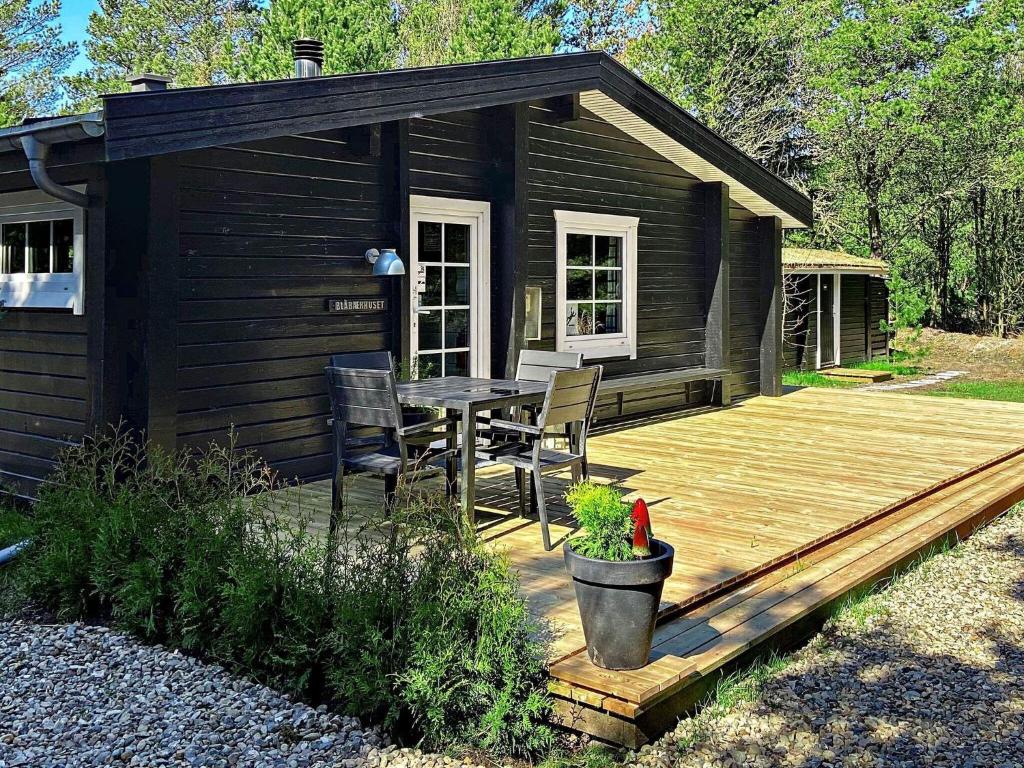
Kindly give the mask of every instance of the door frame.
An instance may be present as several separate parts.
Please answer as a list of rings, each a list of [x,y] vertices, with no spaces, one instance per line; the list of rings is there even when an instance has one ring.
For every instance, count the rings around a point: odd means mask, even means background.
[[[822,350],[821,346],[822,334],[822,309],[821,294],[822,276],[827,275],[833,277],[832,314],[833,358],[831,365],[837,367],[841,366],[841,337],[840,332],[841,284],[842,272],[820,271],[817,274],[816,315],[816,370],[822,369]]]
[[[409,263],[409,315],[402,320],[409,325],[410,361],[415,360],[418,353],[418,235],[419,221],[435,221],[470,225],[472,242],[476,251],[470,255],[470,376],[489,378],[491,373],[490,366],[490,299],[491,287],[490,264],[490,202],[418,195],[409,195],[409,240],[410,244]]]

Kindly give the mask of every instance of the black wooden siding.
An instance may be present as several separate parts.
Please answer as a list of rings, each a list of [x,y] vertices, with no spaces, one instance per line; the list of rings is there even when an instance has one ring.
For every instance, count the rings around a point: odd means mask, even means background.
[[[495,130],[488,110],[451,113],[424,118],[416,118],[409,121],[409,185],[411,194],[476,200],[492,202],[495,188],[496,153],[490,140]]]
[[[102,289],[91,277],[91,269],[102,264],[103,253],[93,253],[97,244],[102,244],[102,218],[94,225],[90,212],[86,217],[86,315],[74,315],[70,310],[10,309],[0,310],[0,489],[32,498],[39,483],[51,473],[57,452],[92,429],[94,390],[97,386],[98,361],[89,358],[90,335],[103,320]],[[86,142],[80,145],[56,145],[49,162],[53,178],[64,184],[87,183],[95,193],[100,172],[95,162],[100,152],[98,142]],[[3,192],[35,189],[23,154],[11,152],[0,156],[0,205]]]
[[[194,445],[223,440],[233,424],[241,445],[255,449],[286,476],[315,477],[329,472],[328,409],[323,369],[330,353],[392,348],[391,313],[326,314],[325,303],[329,297],[390,298],[391,282],[372,277],[362,255],[368,246],[389,246],[396,237],[386,195],[393,184],[379,159],[348,146],[342,133],[289,137],[181,155],[180,288],[178,339],[178,445]]]
[[[0,317],[0,483],[21,494],[31,494],[35,486],[52,471],[54,455],[71,440],[79,440],[87,429],[88,414],[87,349],[87,317],[66,311],[51,311],[10,309]]]
[[[865,301],[866,291],[865,281],[870,279],[863,275],[841,275],[841,281],[839,334],[840,332],[840,364],[846,364],[865,361],[867,357],[866,315]]]
[[[579,120],[560,124],[552,112],[537,104],[530,109],[528,284],[542,287],[542,340],[528,343],[533,348],[553,349],[555,340],[555,209],[638,216],[640,220],[638,231],[637,360],[623,359],[604,361],[606,377],[635,372],[695,367],[704,365],[704,329],[703,200],[696,188],[699,182],[674,164],[584,109]],[[626,413],[683,405],[680,392],[663,389],[625,395],[621,410]],[[608,415],[617,410],[610,399],[603,399],[599,415]],[[703,402],[703,386],[694,386],[690,402]]]
[[[730,361],[732,396],[739,398],[760,393],[760,282],[761,278],[760,261],[760,245],[757,219],[751,215],[733,210],[730,231],[731,245],[730,302],[731,324],[731,357]]]

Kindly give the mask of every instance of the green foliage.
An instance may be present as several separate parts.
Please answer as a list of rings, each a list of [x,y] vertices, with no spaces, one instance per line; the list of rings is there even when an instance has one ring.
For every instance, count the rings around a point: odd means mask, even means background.
[[[800,78],[800,56],[805,40],[815,32],[818,3],[799,0],[743,0],[739,2],[709,3],[702,0],[662,0],[652,3],[654,22],[640,35],[626,44],[624,56],[627,63],[663,92],[742,149],[775,170],[795,176],[802,144],[798,93],[803,84]]]
[[[631,506],[623,500],[621,491],[617,487],[584,482],[570,488],[566,496],[574,517],[584,531],[571,540],[573,550],[581,556],[610,561],[623,561],[635,559],[632,547],[633,527]]]
[[[10,126],[29,116],[47,113],[56,107],[60,98],[58,77],[70,64],[77,52],[77,44],[61,42],[61,28],[57,21],[61,12],[61,0],[6,0],[0,4],[0,127]]]
[[[20,598],[34,601],[66,619],[99,617],[150,641],[191,651],[313,702],[328,702],[347,713],[378,720],[436,750],[458,743],[506,755],[528,756],[549,747],[554,737],[543,721],[550,709],[543,672],[546,648],[520,594],[518,579],[503,558],[487,550],[443,499],[409,500],[388,519],[377,511],[340,520],[340,532],[331,543],[311,532],[302,511],[302,490],[277,489],[272,473],[251,455],[218,445],[170,458],[118,431],[65,452],[51,483],[43,486],[34,509],[33,544],[2,573],[5,602]],[[3,514],[0,531],[14,529],[15,518]]]
[[[171,77],[177,87],[220,84],[229,81],[228,71],[232,66],[232,49],[250,36],[257,17],[255,0],[100,0],[98,9],[90,14],[84,47],[92,66],[83,72],[65,78],[73,111],[97,108],[100,94],[122,92],[128,89],[126,78],[131,75],[150,72]]]
[[[399,51],[396,16],[390,0],[273,0],[262,13],[258,28],[252,40],[241,42],[234,51],[236,57],[231,76],[238,80],[266,80],[290,77],[294,66],[290,44],[297,38],[316,38],[324,43],[324,74],[337,74],[388,69],[397,66]]]
[[[2,495],[0,495],[0,550],[31,537],[34,529],[33,520],[22,511],[6,504]]]
[[[944,397],[949,397],[1016,402],[1024,402],[1024,381],[1018,380],[998,381],[954,380],[943,384],[939,387],[926,389],[923,394]]]
[[[452,61],[459,62],[490,60],[552,53],[560,38],[557,28],[548,18],[524,16],[515,0],[463,0],[463,18],[455,30],[450,42],[450,54]]]

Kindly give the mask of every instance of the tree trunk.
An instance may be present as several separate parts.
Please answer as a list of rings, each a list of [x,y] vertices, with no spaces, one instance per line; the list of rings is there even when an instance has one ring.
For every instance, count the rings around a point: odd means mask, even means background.
[[[883,259],[883,236],[880,209],[880,201],[882,186],[882,180],[879,174],[876,160],[872,157],[867,163],[865,185],[865,191],[867,199],[867,218],[869,241],[872,258]]]

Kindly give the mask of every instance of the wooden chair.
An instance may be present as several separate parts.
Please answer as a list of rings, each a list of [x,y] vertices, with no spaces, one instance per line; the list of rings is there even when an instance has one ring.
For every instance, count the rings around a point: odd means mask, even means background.
[[[499,444],[480,450],[481,454],[500,464],[510,465],[515,468],[520,514],[526,515],[526,472],[530,473],[535,501],[540,521],[544,548],[549,551],[552,547],[550,538],[543,485],[543,471],[571,468],[574,482],[589,478],[589,469],[586,457],[586,443],[592,417],[602,370],[600,365],[576,370],[552,371],[549,375],[548,386],[544,403],[533,423],[492,419],[492,428],[518,433],[519,440],[513,443]],[[569,445],[565,451],[544,448],[545,433],[560,427],[568,427]]]
[[[453,427],[449,419],[441,418],[405,427],[398,397],[395,376],[390,366],[386,368],[353,368],[329,366],[325,369],[331,405],[332,453],[332,507],[330,531],[333,538],[343,505],[343,484],[345,472],[367,472],[383,476],[385,481],[385,506],[390,512],[394,507],[400,482],[443,472],[445,467],[432,464],[437,460],[446,458],[453,452],[447,448],[431,449],[428,445],[442,433],[434,431],[443,426],[447,433]],[[422,445],[426,450],[414,457],[410,448]],[[350,435],[350,427],[374,429],[369,432],[359,428],[360,435]]]
[[[583,362],[583,353],[578,353],[523,349],[519,354],[515,376],[516,381],[547,382],[552,371],[581,369]],[[480,418],[477,423],[483,427],[482,437],[493,442],[498,442],[517,439],[518,434],[490,428],[491,418]],[[541,406],[532,404],[512,408],[511,420],[534,423]],[[567,438],[569,436],[564,434],[557,437]]]

